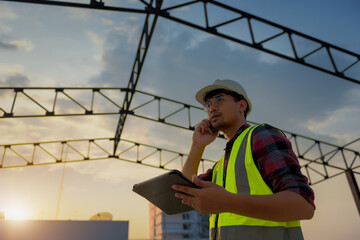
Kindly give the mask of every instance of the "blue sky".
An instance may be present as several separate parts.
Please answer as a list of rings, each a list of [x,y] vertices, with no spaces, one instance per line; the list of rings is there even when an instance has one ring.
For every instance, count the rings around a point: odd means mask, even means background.
[[[286,130],[340,145],[360,137],[358,122],[360,115],[360,86],[341,79],[178,24],[165,19],[159,18],[137,89],[198,106],[194,98],[195,91],[219,78],[237,80],[244,85],[254,105],[249,120],[260,123],[265,122]],[[0,2],[0,86],[97,87],[126,87],[144,19],[144,15],[53,7],[37,5]],[[164,171],[111,160],[100,162],[69,164],[66,169],[61,215],[62,219],[87,219],[95,213],[105,210],[113,212],[117,219],[130,219],[130,238],[145,238],[149,232],[139,230],[147,221],[147,202],[130,192],[132,185]],[[358,30],[360,3],[354,0],[336,1],[249,1],[223,1],[242,10],[354,52],[360,53],[360,34]],[[22,119],[2,119],[0,127],[1,143],[29,142],[55,140],[68,138],[113,137],[117,122],[117,116]],[[314,186],[318,209],[314,219],[303,224],[307,239],[340,239],[356,239],[359,233],[358,226],[359,220],[352,197],[344,175]],[[9,170],[2,170],[0,180],[13,183],[0,188],[8,196],[0,202],[0,211],[15,199],[23,199],[21,204],[36,206],[27,214],[32,218],[54,218],[62,166],[57,165]],[[191,132],[135,118],[129,117],[123,134],[125,138],[186,153],[190,145]],[[206,155],[216,159],[220,156],[224,141],[218,140]],[[196,8],[185,8],[177,14],[201,21]],[[133,6],[134,1],[104,1],[108,4]],[[343,223],[335,222],[334,217],[345,219]],[[222,13],[213,20],[228,17]],[[353,73],[359,78],[359,66]],[[141,207],[129,207],[135,202]],[[265,29],[257,33],[260,38]],[[48,200],[49,193],[55,196]],[[226,31],[233,32],[230,26]]]

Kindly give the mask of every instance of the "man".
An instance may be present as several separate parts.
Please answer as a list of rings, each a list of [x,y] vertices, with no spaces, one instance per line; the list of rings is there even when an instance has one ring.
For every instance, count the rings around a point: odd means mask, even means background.
[[[208,119],[204,119],[196,128],[193,134],[191,147],[188,158],[181,172],[201,188],[197,189],[179,185],[172,186],[177,191],[176,197],[181,198],[183,203],[189,205],[199,212],[205,214],[210,214],[210,239],[265,239],[284,240],[303,239],[299,220],[312,218],[314,213],[314,194],[307,182],[307,178],[301,174],[299,164],[289,142],[281,131],[266,124],[254,127],[246,123],[246,118],[252,110],[251,102],[244,88],[237,82],[230,80],[216,80],[213,84],[205,87],[196,93],[196,98],[204,107],[208,115]],[[196,177],[200,161],[205,148],[217,138],[219,131],[223,132],[228,141],[224,156],[206,173]]]

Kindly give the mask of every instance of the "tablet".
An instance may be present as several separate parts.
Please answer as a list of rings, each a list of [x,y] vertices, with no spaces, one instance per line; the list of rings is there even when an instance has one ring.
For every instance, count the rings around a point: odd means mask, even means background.
[[[180,198],[176,198],[175,195],[176,191],[172,187],[173,184],[178,184],[198,188],[195,184],[183,175],[180,171],[176,170],[171,170],[171,171],[137,184],[133,185],[133,191],[145,198],[159,208],[164,212],[169,215],[180,213],[192,210],[194,209],[189,206],[181,203],[182,200]]]

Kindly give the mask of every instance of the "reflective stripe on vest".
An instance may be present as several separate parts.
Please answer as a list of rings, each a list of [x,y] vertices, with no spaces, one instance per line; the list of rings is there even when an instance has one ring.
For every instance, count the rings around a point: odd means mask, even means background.
[[[264,181],[253,160],[251,145],[251,136],[255,127],[249,127],[238,136],[233,145],[226,171],[225,183],[223,182],[224,170],[224,156],[218,161],[214,168],[212,179],[213,182],[224,187],[228,191],[235,194],[260,195],[269,195],[274,193],[272,191]],[[213,213],[210,217],[210,239],[242,239],[293,240],[299,240],[303,239],[299,221],[281,222],[264,220],[255,218],[248,217],[231,213],[220,213],[219,216]]]

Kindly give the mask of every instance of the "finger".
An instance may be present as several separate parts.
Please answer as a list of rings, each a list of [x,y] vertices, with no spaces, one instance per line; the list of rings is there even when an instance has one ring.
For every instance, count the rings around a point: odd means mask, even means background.
[[[177,191],[183,193],[184,193],[188,195],[195,196],[195,195],[197,191],[197,189],[195,188],[189,187],[182,185],[181,185],[176,184],[172,185],[172,188]]]
[[[207,128],[211,126],[210,121],[207,119],[203,119],[200,124],[200,126],[205,127],[203,128]]]
[[[215,134],[213,133],[215,132],[211,130],[211,124],[209,120],[210,119],[203,119],[198,125],[195,130],[196,132],[196,130],[200,132],[201,134],[205,134],[209,133],[211,135]]]
[[[184,204],[188,205],[192,207],[192,198],[194,198],[185,194],[180,193],[176,193],[175,196],[176,197],[180,199],[181,199],[182,204]]]
[[[202,180],[199,178],[194,174],[192,177],[192,181],[198,186],[201,188],[210,186],[212,184],[211,182]]]
[[[210,120],[206,118],[202,120],[201,123],[207,126],[211,125],[210,124]]]
[[[213,135],[214,134],[210,127],[208,127],[208,130],[211,135]]]
[[[206,128],[206,126],[202,123],[198,125],[195,131],[197,131],[201,133],[202,134],[204,134],[204,132]]]

